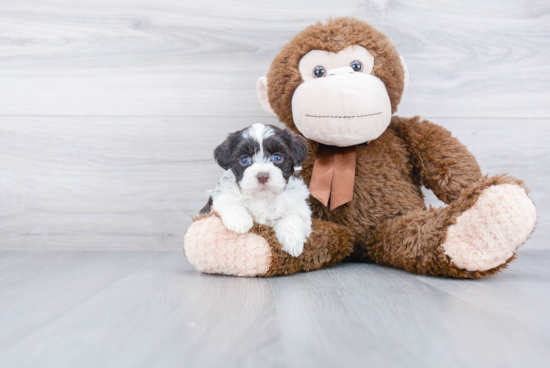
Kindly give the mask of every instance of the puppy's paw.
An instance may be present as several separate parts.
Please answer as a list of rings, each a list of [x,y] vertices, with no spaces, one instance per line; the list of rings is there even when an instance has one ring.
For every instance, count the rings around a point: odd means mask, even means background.
[[[302,231],[292,226],[282,226],[275,229],[276,236],[278,240],[282,245],[282,250],[293,257],[297,257],[301,255],[303,251],[304,245],[306,238]]]
[[[236,233],[241,234],[247,233],[253,226],[253,220],[251,216],[247,213],[238,213],[240,214],[235,214],[231,216],[226,216],[222,217],[222,221],[227,229]]]

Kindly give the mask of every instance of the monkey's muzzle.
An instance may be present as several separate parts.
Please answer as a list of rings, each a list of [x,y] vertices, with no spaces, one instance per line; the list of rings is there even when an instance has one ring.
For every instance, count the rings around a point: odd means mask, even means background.
[[[344,67],[329,70],[326,77],[314,79],[303,83],[295,90],[292,101],[293,120],[299,131],[307,138],[326,145],[345,147],[356,145],[378,138],[387,128],[391,119],[391,103],[384,84],[379,78],[369,74],[356,72],[350,67]]]

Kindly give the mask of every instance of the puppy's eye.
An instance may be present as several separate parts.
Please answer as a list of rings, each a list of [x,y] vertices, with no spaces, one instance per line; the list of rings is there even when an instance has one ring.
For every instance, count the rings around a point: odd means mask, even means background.
[[[325,68],[322,66],[318,66],[314,68],[313,72],[313,76],[316,78],[320,78],[325,76],[326,72]]]
[[[362,71],[363,66],[361,62],[359,60],[355,60],[350,63],[350,67],[356,72],[358,72]]]
[[[284,162],[283,161],[284,159],[282,155],[278,154],[274,154],[273,157],[273,162],[278,163]]]
[[[240,159],[240,164],[244,166],[250,165],[251,161],[250,157],[246,156],[245,156]]]

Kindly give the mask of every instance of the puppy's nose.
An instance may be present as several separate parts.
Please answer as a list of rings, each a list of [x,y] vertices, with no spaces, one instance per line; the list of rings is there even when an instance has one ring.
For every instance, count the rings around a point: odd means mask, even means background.
[[[261,172],[257,174],[257,178],[259,183],[264,184],[268,181],[269,177],[269,174],[264,172]]]

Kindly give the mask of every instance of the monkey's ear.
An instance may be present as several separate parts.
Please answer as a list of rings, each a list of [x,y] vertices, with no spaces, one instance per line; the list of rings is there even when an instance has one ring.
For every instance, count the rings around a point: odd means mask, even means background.
[[[291,132],[285,129],[283,136],[287,141],[289,145],[291,151],[292,159],[294,166],[300,166],[307,157],[308,143],[306,139],[300,135]]]
[[[403,92],[407,89],[409,82],[409,75],[408,68],[403,57],[401,56],[400,55],[400,59],[404,72],[404,88]]]
[[[221,167],[225,170],[228,170],[231,166],[231,158],[233,150],[235,147],[235,142],[238,137],[240,132],[229,134],[228,138],[221,144],[215,149],[213,155],[215,160],[218,164]]]
[[[275,116],[276,115],[270,105],[268,97],[267,80],[268,79],[264,76],[258,79],[257,84],[257,90],[258,98],[264,110],[270,114]]]

